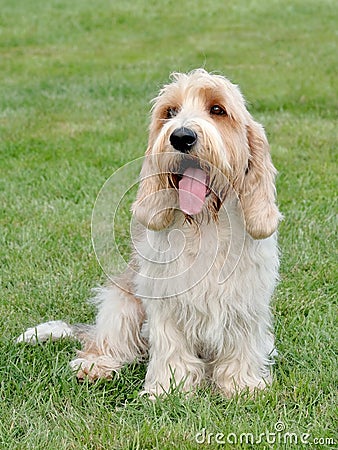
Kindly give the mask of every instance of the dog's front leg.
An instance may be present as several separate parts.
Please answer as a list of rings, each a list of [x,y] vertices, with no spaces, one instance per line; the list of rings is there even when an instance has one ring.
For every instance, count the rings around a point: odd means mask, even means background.
[[[158,300],[152,300],[152,305],[148,305],[147,309],[149,333],[149,363],[146,376],[144,388],[144,392],[148,394],[153,398],[158,395],[165,394],[173,390],[177,389],[188,392],[192,390],[200,382],[204,375],[204,364],[202,360],[196,357],[182,330],[180,330],[175,321],[166,310],[166,304]]]
[[[262,339],[257,331],[255,335],[248,334],[240,336],[239,331],[235,334],[240,337],[232,351],[228,349],[213,362],[212,367],[212,378],[214,382],[226,396],[231,396],[235,393],[247,389],[252,393],[257,389],[264,389],[267,385],[271,384],[272,379],[270,370],[273,356],[273,336],[270,332],[266,332]]]

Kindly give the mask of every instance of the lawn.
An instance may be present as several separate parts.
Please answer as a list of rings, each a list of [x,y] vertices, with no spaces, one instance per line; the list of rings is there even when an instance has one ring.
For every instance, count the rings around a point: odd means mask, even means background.
[[[230,2],[223,0],[146,1],[88,0],[0,0],[0,141],[1,251],[0,449],[124,449],[273,448],[335,448],[338,442],[336,431],[337,357],[335,342],[337,331],[336,208],[337,176],[337,37],[338,10],[335,0],[259,0]],[[67,364],[74,354],[78,343],[67,340],[35,346],[15,345],[14,338],[27,327],[53,318],[76,322],[93,322],[95,310],[86,302],[92,288],[105,279],[91,245],[91,211],[102,184],[117,168],[142,155],[146,147],[149,103],[171,71],[186,71],[200,66],[223,73],[241,87],[253,115],[264,124],[270,141],[273,159],[279,173],[277,184],[279,204],[285,218],[280,227],[281,278],[273,303],[279,357],[275,366],[273,386],[255,398],[242,395],[227,400],[206,387],[187,399],[177,393],[154,403],[138,396],[145,371],[143,364],[125,368],[115,381],[78,384]],[[129,245],[122,232],[120,246]],[[123,223],[128,227],[128,210]],[[251,445],[251,432],[257,442]]]

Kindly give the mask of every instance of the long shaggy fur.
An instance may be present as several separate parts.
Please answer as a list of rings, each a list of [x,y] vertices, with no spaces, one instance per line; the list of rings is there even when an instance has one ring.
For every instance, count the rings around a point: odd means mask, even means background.
[[[103,377],[109,378],[125,364],[148,356],[149,360],[144,388],[151,396],[169,392],[173,385],[189,392],[207,378],[226,395],[245,388],[263,388],[271,381],[270,366],[274,343],[269,303],[277,280],[279,263],[276,232],[280,216],[275,201],[275,170],[271,161],[268,143],[262,126],[253,120],[247,109],[239,88],[223,77],[199,69],[187,74],[173,73],[171,82],[162,89],[153,104],[148,146],[140,177],[140,184],[133,210],[136,225],[131,269],[119,280],[98,290],[95,301],[99,310],[95,326],[81,329],[61,323],[55,337],[74,334],[82,340],[83,348],[71,365],[80,379],[86,376],[93,380]],[[187,164],[196,164],[208,173],[209,192],[202,211],[194,217],[180,211],[177,184],[183,169]],[[174,149],[169,139],[173,131],[183,127],[193,130],[198,138],[188,156]],[[44,339],[53,326],[42,328],[45,324],[22,335],[20,340]],[[223,110],[222,114],[213,114],[215,104]]]

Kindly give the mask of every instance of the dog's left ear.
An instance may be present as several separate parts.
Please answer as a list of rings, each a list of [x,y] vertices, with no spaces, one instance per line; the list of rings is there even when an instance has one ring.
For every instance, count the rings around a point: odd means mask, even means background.
[[[269,145],[263,128],[261,125],[250,118],[250,122],[247,126],[247,137],[249,146],[250,154],[248,166],[240,193],[240,200],[244,215],[246,230],[254,239],[263,239],[268,237],[277,229],[281,216],[276,204],[276,195],[275,182],[276,170],[271,161]]]
[[[156,163],[156,155],[151,155],[151,148],[148,147],[142,167],[140,177],[140,183],[136,200],[132,207],[132,211],[138,221],[143,224],[146,228],[157,231],[162,230],[170,226],[174,219],[174,209],[176,201],[175,190],[168,187],[166,174],[162,174]]]

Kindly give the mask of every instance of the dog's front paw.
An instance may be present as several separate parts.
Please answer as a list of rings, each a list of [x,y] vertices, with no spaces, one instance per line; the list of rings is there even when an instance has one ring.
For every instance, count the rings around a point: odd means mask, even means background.
[[[93,382],[99,379],[111,379],[115,373],[116,373],[121,369],[122,365],[120,362],[115,360],[109,356],[85,355],[85,357],[80,357],[75,359],[70,362],[70,366],[75,373],[76,373],[76,377],[80,380],[88,379],[89,381]]]
[[[270,385],[272,381],[271,377],[267,374],[266,378],[258,378],[247,380],[244,382],[233,378],[226,381],[222,379],[222,382],[216,382],[219,389],[220,389],[224,396],[229,398],[236,394],[243,392],[247,392],[251,395],[254,395],[261,390],[265,389]]]
[[[144,388],[139,394],[139,396],[144,397],[152,401],[156,401],[157,399],[162,398],[166,396],[171,392],[174,390],[169,388],[165,389],[162,385],[158,384],[150,385],[145,384]]]

